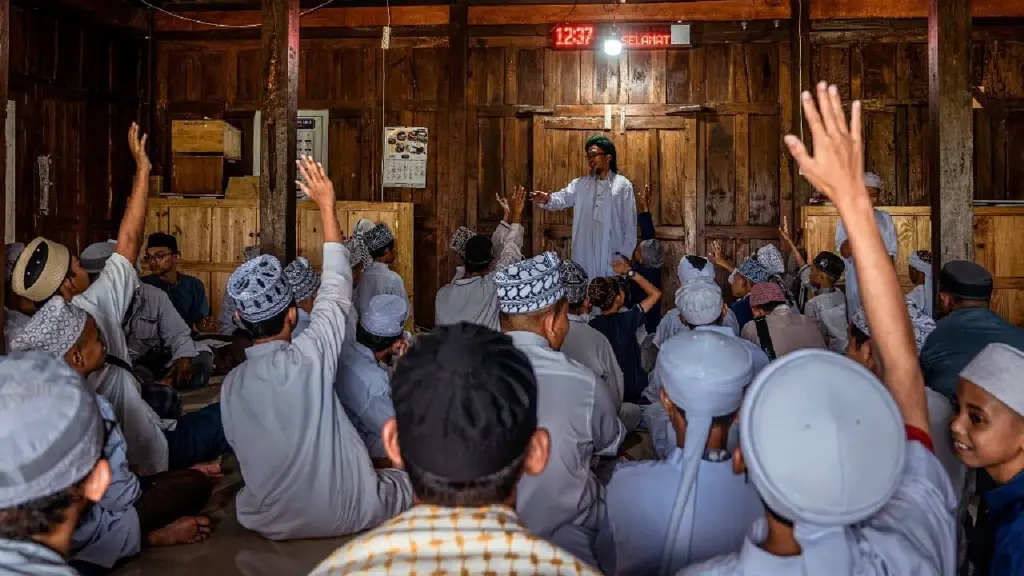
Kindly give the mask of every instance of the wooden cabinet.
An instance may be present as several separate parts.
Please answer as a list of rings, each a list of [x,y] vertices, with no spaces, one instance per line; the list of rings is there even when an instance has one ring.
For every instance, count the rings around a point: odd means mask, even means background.
[[[983,266],[993,275],[994,285],[992,308],[1008,321],[1018,326],[1024,326],[1024,244],[1019,230],[1024,229],[1024,207],[976,206],[974,212],[975,262]],[[898,253],[895,259],[896,270],[905,292],[912,289],[907,261],[911,253],[917,250],[931,250],[931,231],[930,206],[898,207],[883,206],[878,208],[892,215],[898,239]],[[802,208],[803,244],[810,259],[822,250],[835,251],[834,240],[840,219],[834,205],[806,206]]]
[[[258,202],[251,200],[229,200],[163,198],[150,200],[147,218],[146,235],[156,231],[168,232],[176,237],[181,255],[181,270],[204,282],[214,316],[218,315],[228,277],[244,261],[243,248],[259,242]],[[408,203],[337,202],[336,209],[342,229],[348,234],[360,218],[386,223],[395,234],[397,256],[392,268],[403,278],[411,302],[413,297],[413,205]],[[317,206],[309,201],[299,201],[297,208],[297,252],[317,268],[321,266],[323,240]]]

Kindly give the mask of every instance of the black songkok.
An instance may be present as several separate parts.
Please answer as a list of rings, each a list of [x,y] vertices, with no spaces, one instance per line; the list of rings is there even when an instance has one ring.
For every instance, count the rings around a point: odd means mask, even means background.
[[[488,264],[494,259],[492,241],[487,236],[477,235],[470,239],[466,244],[464,257],[464,261],[468,264],[478,267],[482,267]]]
[[[822,251],[814,259],[814,265],[825,274],[834,280],[838,280],[842,275],[845,269],[845,263],[841,257],[829,251]]]
[[[939,278],[940,289],[962,300],[985,301],[990,300],[993,290],[993,279],[991,275],[986,269],[979,265],[969,261],[958,260],[949,262],[943,266]]]
[[[501,471],[523,455],[537,426],[537,383],[532,367],[526,356],[515,347],[510,337],[479,325],[462,323],[439,327],[431,334],[421,336],[399,362],[391,384],[402,458],[418,469],[453,482],[470,482]]]

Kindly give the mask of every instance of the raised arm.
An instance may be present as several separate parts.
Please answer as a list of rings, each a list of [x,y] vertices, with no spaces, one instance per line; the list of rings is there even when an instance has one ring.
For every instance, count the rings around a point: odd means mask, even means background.
[[[146,151],[147,135],[141,133],[139,126],[133,122],[129,132],[129,146],[136,165],[136,172],[131,193],[120,226],[114,251],[122,256],[131,263],[135,263],[138,257],[145,230],[146,212],[147,210],[151,164]]]
[[[636,205],[637,213],[636,217],[637,223],[640,229],[641,238],[644,240],[650,240],[656,238],[656,231],[650,211],[650,186],[646,185],[641,193],[636,195]]]
[[[863,181],[863,158],[860,101],[853,102],[849,126],[836,87],[820,83],[817,88],[818,107],[806,91],[801,97],[804,113],[811,130],[814,156],[809,155],[803,143],[794,135],[786,135],[785,142],[804,175],[813,186],[827,195],[836,206],[845,225],[858,275],[864,309],[884,367],[884,381],[899,406],[906,424],[925,431],[930,430],[923,377],[918,362],[915,342],[899,283],[876,222],[871,202]]]
[[[806,260],[804,259],[789,233],[787,217],[783,216],[781,225],[779,228],[780,237],[789,249],[795,256],[797,264],[801,268],[807,264]]]
[[[644,312],[648,312],[658,304],[662,295],[661,291],[640,274],[634,273],[631,278],[645,293],[645,299],[639,304]],[[629,264],[621,255],[613,260],[612,265],[613,269],[617,274],[626,275],[630,270]]]
[[[527,193],[524,188],[518,187],[513,191],[510,201],[507,216],[509,220],[509,230],[500,235],[500,245],[493,240],[499,237],[497,233],[492,237],[493,248],[497,251],[496,260],[493,269],[498,270],[523,259],[522,250],[523,236],[522,219],[525,209]]]

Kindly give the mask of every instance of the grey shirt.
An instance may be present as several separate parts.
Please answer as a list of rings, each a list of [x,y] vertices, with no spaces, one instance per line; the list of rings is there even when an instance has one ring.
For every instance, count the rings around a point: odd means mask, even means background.
[[[540,476],[525,476],[519,481],[517,491],[517,510],[523,524],[537,535],[548,538],[564,525],[575,525],[596,531],[600,517],[599,506],[603,498],[603,488],[590,468],[593,455],[615,455],[625,433],[618,418],[613,399],[604,386],[599,385],[593,373],[561,352],[553,350],[545,338],[531,332],[509,332],[517,348],[529,358],[536,375],[538,386],[538,426],[548,429],[550,440],[550,454],[547,466]]]
[[[180,358],[192,358],[198,356],[199,352],[209,350],[203,345],[198,345],[191,339],[191,330],[174,307],[166,293],[158,288],[147,284],[141,284],[135,296],[135,303],[126,330],[126,336],[132,364],[152,348],[162,346],[171,351],[171,362]]]
[[[359,282],[354,294],[355,309],[360,315],[364,314],[374,296],[382,294],[390,294],[399,296],[408,300],[407,292],[402,278],[395,272],[390,269],[387,264],[375,261],[365,268],[361,274]]]
[[[58,553],[38,543],[31,542],[0,539],[0,576],[79,576],[78,572],[71,568]]]
[[[339,243],[325,243],[323,250],[323,276],[307,329],[290,342],[277,340],[257,344],[246,350],[247,359],[228,374],[223,385],[221,407],[225,436],[237,455],[245,485],[235,500],[240,524],[272,540],[342,536],[371,528],[407,509],[413,501],[407,474],[398,470],[375,471],[362,439],[347,417],[335,393],[334,385],[348,317],[352,312],[351,274],[347,250]]]
[[[452,283],[442,287],[437,294],[435,302],[435,325],[445,325],[466,322],[482,325],[500,332],[500,319],[497,298],[497,289],[492,272],[486,275],[467,278],[456,276]],[[522,259],[523,227],[519,224],[507,224],[503,221],[495,231],[492,237],[492,243],[498,254],[492,270],[499,270]]]
[[[351,342],[342,351],[335,383],[335,391],[350,420],[364,440],[371,457],[386,458],[381,435],[383,424],[390,418],[394,417],[394,409],[391,398],[388,371],[380,366],[372,350],[358,342]]]
[[[607,338],[602,333],[590,326],[584,317],[569,314],[569,330],[560,350],[570,359],[578,362],[593,372],[600,383],[604,385],[613,399],[617,412],[622,405],[624,390],[623,374],[611,345]]]
[[[824,329],[828,349],[834,352],[845,355],[848,338],[848,318],[846,308],[846,296],[838,290],[820,293],[806,303],[804,310],[804,314],[816,320]]]

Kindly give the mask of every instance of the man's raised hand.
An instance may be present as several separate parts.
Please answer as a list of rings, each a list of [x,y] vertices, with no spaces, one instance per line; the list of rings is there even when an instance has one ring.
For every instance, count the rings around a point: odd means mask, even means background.
[[[325,172],[321,164],[314,161],[311,157],[303,155],[296,163],[302,178],[296,182],[303,193],[321,207],[327,205],[332,207],[335,202],[335,191],[332,182]]]
[[[525,188],[520,186],[515,188],[512,193],[510,202],[510,223],[521,223],[526,203],[526,198],[527,194]]]
[[[129,147],[136,164],[138,172],[149,172],[151,168],[150,160],[146,151],[146,144],[148,139],[148,135],[142,133],[138,124],[133,122],[129,131]]]

